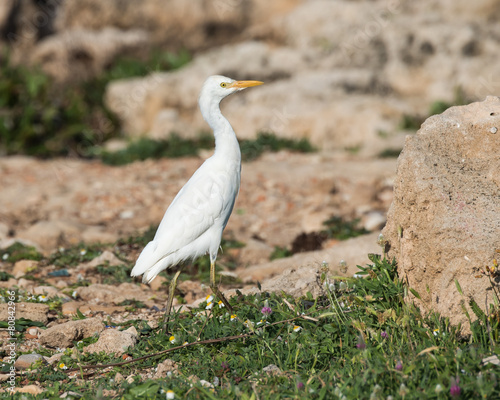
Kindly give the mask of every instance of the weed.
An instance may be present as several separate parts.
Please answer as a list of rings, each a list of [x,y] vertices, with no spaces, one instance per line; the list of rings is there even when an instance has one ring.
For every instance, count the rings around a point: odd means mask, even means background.
[[[359,220],[357,219],[350,221],[346,221],[341,217],[333,216],[322,224],[326,226],[326,228],[324,231],[328,237],[340,240],[344,240],[355,237],[363,235],[370,232],[362,227],[359,227]]]
[[[118,325],[122,327],[135,326],[140,336],[137,344],[126,352],[134,359],[126,362],[115,355],[82,353],[75,359],[69,351],[61,360],[64,366],[86,374],[86,379],[70,380],[60,368],[41,368],[22,377],[24,383],[41,382],[47,389],[40,397],[51,399],[71,390],[82,399],[94,399],[99,391],[123,399],[165,399],[167,391],[173,391],[175,398],[206,399],[262,398],[269,399],[291,398],[312,399],[402,398],[409,399],[446,398],[446,392],[466,398],[494,398],[498,392],[498,366],[481,360],[500,350],[497,342],[492,344],[482,324],[474,328],[483,333],[465,339],[458,328],[436,314],[424,315],[412,304],[404,300],[409,289],[398,277],[396,263],[376,255],[370,255],[371,264],[360,269],[361,278],[327,276],[328,266],[324,268],[325,295],[314,299],[311,295],[297,299],[281,294],[258,293],[253,295],[232,297],[231,301],[237,312],[231,316],[222,308],[205,309],[205,302],[192,311],[173,315],[167,333],[150,327],[145,321],[131,320]],[[168,357],[174,367],[167,377],[150,378],[159,363]],[[94,336],[76,344],[79,350],[95,340]],[[118,372],[129,379],[119,384],[112,379]],[[117,363],[115,367],[99,368],[98,364]]]
[[[25,245],[21,243],[17,242],[6,248],[1,250],[1,256],[2,260],[9,262],[14,263],[20,260],[33,260],[38,261],[42,259],[42,254],[37,251],[34,247]]]

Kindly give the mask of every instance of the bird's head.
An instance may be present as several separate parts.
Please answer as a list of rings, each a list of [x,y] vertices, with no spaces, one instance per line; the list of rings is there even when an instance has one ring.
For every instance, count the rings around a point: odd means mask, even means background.
[[[230,78],[218,75],[214,75],[209,77],[205,82],[202,89],[200,94],[200,98],[209,98],[219,102],[224,98],[231,94],[235,92],[240,91],[246,88],[263,84],[263,82],[259,81],[250,80],[244,81],[237,81]]]

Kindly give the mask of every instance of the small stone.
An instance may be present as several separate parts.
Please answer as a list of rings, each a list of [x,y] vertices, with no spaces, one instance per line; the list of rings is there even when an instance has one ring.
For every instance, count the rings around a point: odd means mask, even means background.
[[[38,286],[33,289],[33,293],[36,295],[45,295],[49,297],[53,297],[58,296],[60,295],[59,291],[55,288],[51,286]]]
[[[273,364],[270,364],[262,369],[262,372],[264,372],[271,376],[278,375],[282,375],[282,372],[280,368]]]
[[[50,357],[45,357],[45,361],[49,364],[51,365],[59,362],[62,357],[65,354],[61,352],[62,353],[57,353],[53,355]]]
[[[115,383],[117,384],[121,383],[125,379],[123,375],[120,373],[118,371],[114,378]]]
[[[44,390],[39,386],[35,385],[27,385],[16,389],[15,392],[18,393],[25,393],[29,394],[36,395],[43,393]]]
[[[90,268],[94,268],[100,265],[116,266],[124,264],[125,263],[118,258],[111,252],[107,250],[89,262],[83,265],[85,269]]]
[[[492,127],[490,130],[491,133],[493,134],[497,133],[497,129],[498,130],[496,127]]]
[[[44,360],[43,356],[42,356],[38,354],[34,353],[32,354],[24,354],[18,357],[14,364],[15,368],[19,370],[24,370],[30,368],[32,364],[33,364],[40,360]]]
[[[164,378],[166,377],[168,372],[172,372],[177,370],[177,366],[175,362],[174,361],[170,359],[166,359],[158,365],[155,373],[153,377],[153,379],[159,379]]]
[[[16,262],[12,271],[12,275],[17,279],[23,276],[27,273],[35,270],[38,266],[39,262],[34,260],[21,260]]]

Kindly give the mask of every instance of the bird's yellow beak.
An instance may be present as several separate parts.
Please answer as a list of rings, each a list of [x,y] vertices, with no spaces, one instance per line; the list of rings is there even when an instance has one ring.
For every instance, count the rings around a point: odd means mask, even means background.
[[[228,87],[231,88],[235,88],[242,89],[255,86],[261,85],[265,82],[250,80],[246,81],[236,81],[229,85]]]

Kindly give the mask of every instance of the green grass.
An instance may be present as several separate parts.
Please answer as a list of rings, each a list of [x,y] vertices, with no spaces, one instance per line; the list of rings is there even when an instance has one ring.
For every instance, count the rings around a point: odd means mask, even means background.
[[[326,228],[321,232],[325,232],[328,238],[331,238],[341,240],[345,240],[363,235],[370,232],[362,227],[359,227],[359,219],[355,219],[350,221],[337,216],[333,216],[326,221],[322,223]]]
[[[122,165],[137,161],[148,159],[170,158],[174,158],[197,155],[200,149],[214,149],[214,139],[212,134],[202,134],[196,139],[184,139],[173,133],[168,139],[158,140],[147,138],[142,138],[132,142],[125,149],[115,152],[104,152],[100,155],[103,162],[110,165]],[[299,140],[280,138],[270,133],[259,133],[256,139],[240,140],[240,147],[243,161],[251,161],[260,157],[264,152],[277,152],[281,150],[288,150],[296,152],[307,153],[316,151],[307,139],[304,138]]]
[[[470,101],[466,96],[462,88],[458,86],[455,90],[454,100],[450,101],[436,100],[429,106],[429,111],[427,115],[409,114],[404,114],[399,124],[399,128],[403,130],[410,130],[417,131],[421,126],[424,121],[429,117],[434,115],[443,113],[444,111],[453,106],[468,104]]]
[[[99,76],[84,82],[69,82],[63,86],[59,85],[38,69],[12,65],[8,53],[0,54],[0,141],[0,154],[25,154],[40,157],[67,156],[94,157],[103,142],[111,138],[119,135],[120,128],[118,120],[104,105],[103,97],[107,84],[113,80],[146,75],[152,71],[176,69],[190,61],[190,56],[185,52],[175,53],[154,51],[143,60],[122,57],[117,59]]]
[[[30,246],[23,245],[22,243],[16,242],[8,247],[0,251],[0,256],[2,260],[7,262],[14,263],[20,260],[33,260],[38,261],[42,259],[42,254],[37,251],[34,247]]]
[[[109,398],[132,399],[165,399],[167,390],[173,390],[177,399],[279,399],[290,398],[313,399],[449,399],[452,380],[458,379],[460,398],[495,399],[499,392],[499,367],[481,362],[485,358],[500,351],[498,315],[484,316],[472,324],[472,335],[465,337],[446,319],[434,314],[425,315],[407,299],[409,288],[398,278],[395,263],[371,254],[372,264],[359,270],[364,279],[330,277],[325,266],[322,277],[325,294],[316,299],[309,295],[299,299],[280,294],[259,293],[251,296],[240,296],[231,299],[237,318],[232,321],[224,309],[205,310],[204,303],[197,310],[173,316],[167,333],[150,327],[145,321],[132,320],[119,324],[123,329],[134,325],[140,334],[138,344],[126,352],[137,361],[107,369],[98,366],[93,371],[80,366],[123,362],[123,358],[105,354],[88,354],[80,352],[83,346],[95,341],[95,337],[86,339],[67,350],[61,361],[69,368],[76,368],[81,380],[67,379],[66,373],[59,368],[42,368],[17,379],[17,385],[40,382],[47,390],[36,399],[57,399],[64,392],[73,391],[84,399]],[[170,377],[157,379],[141,378],[140,374],[154,373],[156,366],[167,358],[175,362],[176,370]],[[117,372],[125,376],[135,376],[134,381],[117,383],[114,379]],[[280,370],[273,376],[262,371],[272,364]],[[261,312],[264,306],[272,308],[272,312],[266,319]],[[16,394],[13,399],[36,398],[29,395]],[[193,377],[213,384],[212,388],[204,386]]]

